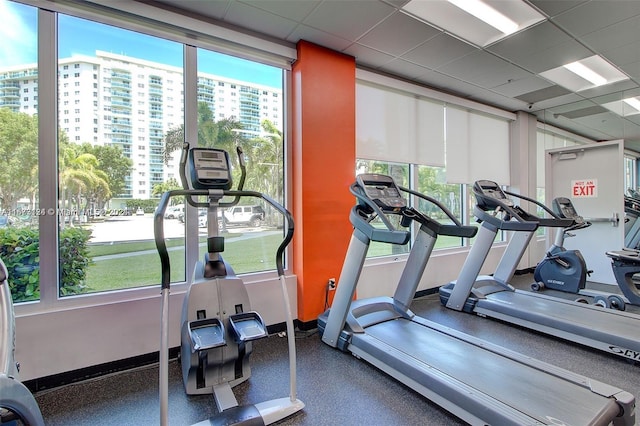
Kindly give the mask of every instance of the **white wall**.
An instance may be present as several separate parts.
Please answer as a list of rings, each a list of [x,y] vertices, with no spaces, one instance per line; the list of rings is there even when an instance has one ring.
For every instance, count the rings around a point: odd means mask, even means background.
[[[365,265],[358,284],[357,293],[357,299],[380,296],[392,296],[405,264],[405,260],[390,260],[382,261]],[[418,287],[418,291],[434,288],[448,283],[456,279],[468,254],[468,249],[434,251],[426,267],[425,271]],[[501,244],[492,248],[481,271],[482,274],[488,274],[493,272],[504,251],[506,244]]]

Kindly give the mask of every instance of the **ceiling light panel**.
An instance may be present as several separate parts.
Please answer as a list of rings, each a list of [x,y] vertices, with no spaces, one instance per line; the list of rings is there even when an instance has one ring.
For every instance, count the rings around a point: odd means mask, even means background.
[[[506,1],[502,0],[412,0],[402,8],[404,12],[425,22],[429,23],[473,44],[484,47],[497,41],[512,33],[519,31],[545,19],[545,17],[525,3],[519,0]],[[503,23],[499,23],[497,16]],[[474,6],[473,10],[468,6]],[[481,15],[484,10],[485,14]]]
[[[577,92],[612,83],[628,79],[628,76],[611,65],[604,59],[597,55],[582,60],[540,73],[541,76],[572,91]],[[587,74],[582,72],[587,69]]]
[[[611,111],[623,117],[640,114],[640,100],[637,96],[615,101],[602,104],[605,107]]]

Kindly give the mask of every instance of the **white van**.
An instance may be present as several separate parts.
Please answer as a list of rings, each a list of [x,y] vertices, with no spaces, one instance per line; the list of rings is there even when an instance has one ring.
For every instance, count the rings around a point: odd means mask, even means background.
[[[172,206],[168,207],[165,212],[164,217],[166,219],[175,219],[179,218],[179,216],[184,214],[184,205],[182,204],[178,204],[180,205]]]

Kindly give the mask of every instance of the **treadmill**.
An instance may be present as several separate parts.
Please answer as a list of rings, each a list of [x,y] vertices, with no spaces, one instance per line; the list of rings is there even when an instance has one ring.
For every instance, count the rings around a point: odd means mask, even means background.
[[[640,316],[612,309],[608,309],[533,292],[518,290],[509,284],[522,257],[536,229],[540,226],[567,227],[572,219],[562,219],[544,205],[528,197],[502,190],[494,181],[481,180],[474,183],[473,190],[477,203],[474,209],[474,214],[481,225],[476,239],[456,281],[441,287],[439,291],[442,304],[451,309],[477,314],[515,324],[591,347],[634,361],[640,361]],[[479,274],[493,243],[498,231],[515,231],[493,275],[484,277]],[[526,211],[515,204],[507,195],[535,204],[548,213],[549,218],[541,218]]]
[[[435,199],[396,185],[390,176],[376,174],[364,174],[349,188],[358,201],[349,214],[354,229],[331,308],[318,318],[318,328],[323,342],[363,359],[470,424],[517,425],[571,424],[576,425],[635,425],[635,398],[630,393],[550,365],[417,316],[409,308],[439,234],[467,238],[475,236],[477,228],[460,224],[450,211]],[[371,241],[402,245],[409,241],[412,222],[419,229],[393,297],[378,297],[353,301],[356,288]],[[415,209],[407,206],[404,194],[411,194],[433,205],[452,224],[441,224]],[[393,226],[394,218],[400,221],[399,229]]]

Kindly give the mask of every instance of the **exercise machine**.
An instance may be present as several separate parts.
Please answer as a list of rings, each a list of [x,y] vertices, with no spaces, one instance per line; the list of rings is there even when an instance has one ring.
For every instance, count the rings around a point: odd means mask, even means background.
[[[180,163],[180,171],[184,189],[165,192],[154,215],[155,241],[162,265],[160,379],[161,425],[168,423],[168,312],[170,289],[170,262],[163,231],[164,212],[173,196],[184,196],[192,207],[207,209],[207,251],[203,260],[196,265],[191,283],[185,296],[181,318],[181,358],[183,382],[187,394],[213,394],[219,414],[197,425],[264,425],[276,422],[304,408],[304,403],[296,398],[296,370],[295,333],[284,275],[283,254],[293,237],[294,228],[292,216],[284,207],[266,195],[258,192],[242,190],[245,175],[244,156],[238,147],[238,154],[242,175],[237,190],[232,190],[231,167],[227,151],[210,148],[191,148],[185,143]],[[267,336],[267,328],[260,315],[251,309],[247,292],[243,282],[221,255],[224,250],[224,238],[218,235],[218,209],[236,205],[241,197],[258,198],[269,204],[285,218],[286,230],[284,238],[276,252],[276,265],[282,292],[288,343],[290,396],[250,405],[239,406],[232,388],[249,379],[251,372],[249,361],[253,341]]]
[[[589,346],[632,361],[640,361],[640,316],[534,292],[516,289],[509,283],[534,233],[539,226],[566,228],[573,220],[559,218],[553,211],[534,199],[503,190],[493,181],[481,180],[474,183],[473,192],[477,202],[473,213],[481,225],[475,240],[456,280],[439,288],[441,303],[450,309],[472,313],[525,327],[584,345]],[[498,231],[514,231],[494,273],[490,276],[479,274],[490,251]],[[506,195],[539,206],[550,217],[542,218],[527,212]]]
[[[20,422],[31,426],[44,426],[44,421],[40,410],[34,397],[24,384],[19,381],[19,366],[15,360],[15,319],[11,293],[8,281],[8,272],[4,263],[0,258],[0,424]]]
[[[570,200],[564,197],[559,197],[553,200],[554,212],[561,218],[573,219],[571,225],[557,230],[554,243],[547,252],[544,259],[538,263],[534,271],[534,278],[536,282],[531,286],[535,292],[546,288],[568,292],[577,294],[580,290],[585,288],[587,277],[589,273],[585,260],[579,250],[567,250],[564,246],[564,238],[573,236],[572,231],[588,228],[592,224],[578,215]]]
[[[375,174],[362,174],[349,189],[358,201],[348,216],[354,228],[331,307],[318,318],[319,332],[324,343],[361,358],[470,424],[495,425],[602,424],[633,425],[635,420],[634,397],[627,392],[533,359],[415,315],[409,308],[439,234],[469,239],[475,235],[477,228],[462,225],[446,207],[433,198],[397,185],[390,176]],[[418,230],[393,296],[353,300],[369,246],[372,241],[398,245],[408,244],[413,223]],[[407,205],[406,195],[412,195],[436,207],[448,224],[441,223]]]
[[[618,285],[624,297],[623,298],[626,302],[635,305],[640,306],[640,289],[638,281],[633,277],[640,272],[640,251],[632,249],[624,249],[616,251],[609,251],[605,253],[612,261],[612,269]]]
[[[534,282],[531,286],[532,291],[540,291],[546,289],[556,290],[569,293],[592,297],[594,304],[602,307],[625,310],[626,303],[631,303],[629,299],[620,294],[611,293],[587,288],[587,277],[589,273],[586,263],[579,250],[567,250],[564,246],[565,236],[573,236],[572,231],[588,228],[592,225],[578,214],[571,200],[565,197],[559,197],[553,200],[553,211],[561,218],[570,219],[574,222],[570,226],[557,231],[555,240],[545,257],[536,267],[534,271]],[[588,304],[588,299],[580,298],[575,300]]]

